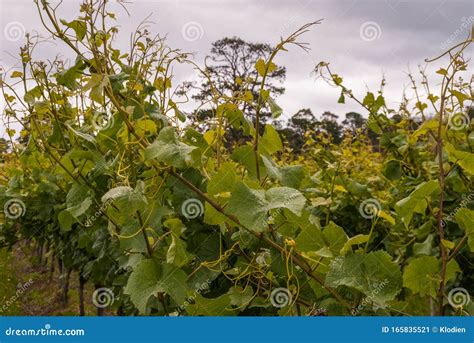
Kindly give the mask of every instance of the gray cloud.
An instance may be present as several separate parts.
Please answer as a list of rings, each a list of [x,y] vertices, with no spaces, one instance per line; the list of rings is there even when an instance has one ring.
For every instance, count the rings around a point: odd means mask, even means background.
[[[347,0],[333,1],[311,0],[265,0],[261,1],[239,0],[137,0],[127,6],[130,17],[116,4],[111,4],[119,16],[118,24],[123,32],[118,42],[122,49],[128,49],[128,35],[146,16],[150,15],[152,31],[165,35],[170,46],[196,53],[196,61],[201,64],[212,42],[225,36],[238,36],[246,40],[276,44],[281,36],[289,34],[305,23],[323,18],[323,23],[315,27],[302,38],[310,44],[312,49],[309,53],[293,48],[278,57],[277,63],[287,66],[286,93],[277,100],[285,110],[285,116],[289,116],[301,108],[309,107],[317,114],[330,110],[340,115],[352,110],[363,111],[353,104],[337,104],[338,92],[311,75],[312,68],[321,60],[329,61],[334,71],[343,76],[350,87],[360,96],[364,95],[366,87],[377,88],[383,72],[388,80],[387,92],[388,100],[395,105],[400,98],[407,83],[405,72],[409,65],[413,70],[419,65],[424,65],[424,58],[440,55],[442,45],[461,27],[462,21],[474,15],[474,3],[470,0],[419,0],[409,1],[387,0]],[[28,31],[41,30],[35,7],[30,0],[0,0],[2,33],[11,22],[18,22]],[[5,69],[14,65],[15,59],[9,54],[16,54],[21,42],[1,39],[0,62]],[[46,44],[39,46],[37,53],[44,60],[66,50],[60,45]],[[78,0],[65,0],[60,11],[68,20],[78,16]],[[191,22],[198,31],[196,39],[183,36],[183,27]],[[360,28],[368,22],[374,24],[376,38],[365,37]],[[189,79],[193,74],[191,69],[176,70],[176,80]],[[464,29],[455,39],[455,43],[465,38],[469,30]],[[443,64],[439,61],[427,68],[432,71]]]

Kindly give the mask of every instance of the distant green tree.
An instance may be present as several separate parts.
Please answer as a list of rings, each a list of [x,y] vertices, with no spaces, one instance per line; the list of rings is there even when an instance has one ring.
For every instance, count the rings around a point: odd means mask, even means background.
[[[362,117],[362,115],[356,112],[349,112],[345,114],[345,118],[342,122],[345,128],[351,131],[354,131],[363,127],[366,123],[366,119]]]
[[[187,83],[185,89],[198,89],[198,93],[192,97],[204,104],[212,100],[213,95],[212,86],[221,95],[230,97],[245,90],[249,90],[254,98],[258,98],[259,87],[262,79],[254,66],[259,59],[268,60],[273,48],[268,44],[247,42],[237,37],[226,37],[212,43],[210,53],[206,58],[206,64],[205,71],[208,77],[202,77],[199,86]],[[277,66],[275,70],[269,74],[266,80],[266,88],[273,99],[284,93],[284,87],[280,84],[284,81],[286,74],[286,68]],[[206,129],[209,125],[209,119],[213,117],[213,112],[204,107],[191,114],[191,121],[200,123],[198,129]],[[226,133],[226,145],[230,147],[237,141],[244,139],[242,132],[230,128]],[[255,109],[245,104],[241,109],[248,120],[255,122]],[[260,113],[262,123],[266,122],[271,115],[270,108],[263,108]],[[262,130],[265,125],[261,125]]]
[[[305,133],[309,130],[314,128],[317,123],[316,119],[314,115],[310,109],[306,108],[307,109],[301,109],[290,118],[286,124],[281,121],[275,123],[277,128],[280,133],[284,138],[288,145],[295,151],[301,151],[302,148],[305,142]]]
[[[333,142],[337,144],[341,142],[343,134],[343,129],[342,125],[337,122],[338,116],[329,111],[325,111],[321,116],[321,120],[317,122],[318,133],[324,132],[333,138]]]
[[[206,58],[206,66],[205,70],[209,78],[203,77],[199,93],[193,98],[202,101],[208,101],[212,98],[211,83],[219,93],[224,95],[231,96],[237,92],[241,91],[243,87],[248,88],[253,94],[256,99],[258,96],[258,88],[261,82],[261,77],[258,73],[255,67],[255,63],[260,59],[267,60],[272,51],[272,47],[268,44],[247,42],[240,38],[236,37],[228,38],[228,37],[212,42],[210,53]],[[284,88],[280,85],[284,80],[286,75],[286,71],[285,67],[278,67],[267,77],[266,84],[271,96],[275,98],[284,93]],[[252,108],[246,107],[242,110],[251,117],[254,113]]]
[[[295,115],[294,114],[290,120],[289,125],[291,127],[296,131],[303,134],[307,131],[314,128],[314,127],[317,123],[316,119],[314,115],[310,109],[300,109]]]

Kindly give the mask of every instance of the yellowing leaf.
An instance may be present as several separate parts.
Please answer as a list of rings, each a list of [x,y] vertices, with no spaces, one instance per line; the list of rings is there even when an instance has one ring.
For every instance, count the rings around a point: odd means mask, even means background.
[[[260,59],[255,63],[255,67],[260,76],[264,76],[265,72],[266,65],[264,60],[263,59]]]
[[[231,192],[220,192],[222,193],[218,193],[214,196],[216,197],[223,198],[230,198],[231,194]]]
[[[418,101],[415,106],[416,106],[416,108],[420,110],[421,111],[422,111],[428,107],[429,106],[425,103],[420,102]]]
[[[367,235],[360,234],[358,235],[357,235],[348,239],[341,250],[341,255],[343,255],[349,251],[353,245],[357,245],[362,244],[367,242],[370,237]]]
[[[312,206],[316,207],[321,206],[327,206],[331,204],[332,202],[330,198],[318,197],[316,198],[311,200],[311,202]]]
[[[443,245],[447,248],[451,250],[454,249],[455,245],[452,241],[447,240],[443,239],[442,242]]]
[[[243,97],[245,101],[249,102],[253,101],[254,97],[253,99],[253,95],[252,92],[248,91],[247,90],[244,94],[244,97]]]
[[[138,91],[143,91],[144,88],[142,84],[140,83],[135,83],[133,87],[133,90]]]
[[[19,71],[13,71],[11,75],[11,78],[19,78],[23,77],[23,73]]]
[[[433,131],[437,130],[439,124],[438,120],[434,119],[433,119],[423,122],[423,124],[413,133],[413,137],[417,138],[418,137],[421,135],[427,134],[430,130]]]
[[[336,191],[347,193],[347,191],[345,187],[341,185],[335,185],[334,188],[335,192]]]
[[[148,244],[151,246],[153,246],[155,242],[155,239],[153,237],[149,236],[147,237],[148,241]]]
[[[452,89],[454,90],[450,90],[451,94],[453,94],[457,99],[461,107],[463,107],[464,101],[470,99],[470,96],[459,91]]]
[[[427,98],[434,103],[436,103],[437,100],[439,100],[439,97],[435,95],[431,94],[429,94]]]
[[[381,210],[377,212],[377,215],[381,218],[382,218],[388,222],[392,225],[395,225],[395,220],[391,215],[386,212],[382,210]]]
[[[139,119],[135,124],[135,130],[137,134],[141,137],[145,135],[145,134],[149,134],[153,135],[157,133],[157,127],[154,121],[150,119]]]
[[[154,83],[154,87],[158,89],[161,92],[165,91],[166,89],[171,88],[172,84],[171,85],[171,80],[168,78],[167,78],[160,77],[156,79]]]
[[[216,140],[217,134],[214,130],[210,130],[206,132],[205,132],[203,136],[206,141],[209,144],[207,145],[212,145],[214,144]]]
[[[260,76],[262,76],[262,78],[265,74],[269,74],[275,71],[277,67],[273,62],[270,62],[269,66],[263,59],[259,59],[255,64],[255,67]]]

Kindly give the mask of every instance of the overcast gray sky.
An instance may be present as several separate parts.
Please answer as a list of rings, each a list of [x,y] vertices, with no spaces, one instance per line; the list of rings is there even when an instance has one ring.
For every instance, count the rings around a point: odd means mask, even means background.
[[[330,62],[333,71],[344,77],[346,83],[359,96],[363,96],[367,87],[376,91],[383,73],[387,80],[386,92],[389,102],[396,104],[401,98],[404,89],[409,88],[406,73],[409,67],[415,72],[419,65],[425,66],[424,59],[438,55],[447,47],[466,38],[474,21],[474,0],[418,0],[410,1],[388,0],[263,0],[259,1],[241,0],[136,0],[127,5],[130,17],[122,10],[115,6],[122,32],[130,32],[146,17],[151,14],[151,30],[168,37],[168,45],[189,52],[196,52],[196,61],[201,64],[213,41],[228,36],[237,36],[249,41],[276,44],[281,36],[286,36],[305,23],[319,19],[324,19],[321,25],[314,27],[302,39],[310,44],[312,50],[308,54],[294,47],[278,57],[276,63],[287,67],[286,92],[277,101],[284,110],[284,116],[289,117],[301,108],[311,108],[317,116],[327,109],[341,116],[352,110],[363,111],[352,103],[342,105],[337,103],[339,92],[314,77],[311,72],[316,64],[322,60]],[[25,31],[35,31],[43,32],[32,0],[0,0],[2,40],[0,50],[0,64],[6,70],[13,68],[17,62],[17,53]],[[68,57],[62,45],[44,44],[38,51],[38,58],[45,59],[59,53]],[[60,13],[70,20],[79,15],[77,0],[64,0]],[[191,69],[176,70],[176,81],[195,79],[197,74]],[[442,59],[428,68],[436,69],[443,65]],[[121,46],[126,47],[129,42],[124,38]],[[0,127],[0,137],[5,133]]]

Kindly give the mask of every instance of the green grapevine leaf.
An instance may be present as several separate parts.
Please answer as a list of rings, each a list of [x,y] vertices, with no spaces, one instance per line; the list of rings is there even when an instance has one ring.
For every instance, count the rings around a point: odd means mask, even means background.
[[[267,212],[272,209],[282,208],[286,208],[297,215],[301,215],[301,212],[306,202],[305,197],[297,190],[287,187],[277,187],[269,189],[268,191],[251,189],[242,182],[237,185],[230,199],[227,210],[238,218],[243,225],[255,231],[260,232],[264,230],[268,226],[267,219]]]
[[[440,283],[439,274],[439,264],[438,259],[434,256],[423,256],[412,260],[404,270],[403,279],[403,285],[411,290],[416,294],[420,294],[420,296],[430,295],[433,299],[436,295],[436,290]]]
[[[266,169],[268,176],[275,179],[280,181],[283,186],[295,188],[300,188],[301,183],[305,176],[305,172],[304,167],[300,165],[296,165],[280,167],[269,157],[262,155],[262,160]]]
[[[164,226],[171,230],[171,239],[172,241],[168,249],[166,257],[166,262],[175,266],[180,267],[184,265],[188,260],[188,256],[186,252],[186,245],[180,238],[182,230],[185,229],[180,219],[176,218],[172,218],[164,222]]]
[[[266,191],[266,198],[268,202],[267,206],[268,210],[273,209],[282,208],[286,208],[297,215],[300,216],[306,202],[306,198],[300,192],[295,189],[288,187],[274,187]]]
[[[400,161],[396,160],[390,160],[385,164],[383,172],[384,176],[388,178],[390,180],[397,180],[401,178],[402,174],[402,170]]]
[[[231,295],[227,294],[222,295],[216,298],[205,298],[201,295],[197,294],[194,300],[194,304],[189,305],[186,309],[188,314],[191,316],[230,316],[235,315],[235,311],[231,307]]]
[[[459,164],[463,169],[471,175],[474,175],[474,154],[471,153],[466,151],[456,150],[452,144],[446,143],[445,145],[445,149],[448,153],[448,157],[451,162]]]
[[[281,150],[283,146],[279,135],[277,131],[270,125],[266,125],[264,133],[260,141],[259,146],[264,152],[270,155],[276,152]]]
[[[249,304],[252,299],[253,299],[254,293],[251,287],[250,286],[245,288],[245,289],[240,286],[233,286],[235,287],[231,287],[228,293],[230,297],[231,306],[232,305],[240,307],[241,307]]]
[[[305,252],[312,251],[317,251],[321,249],[326,246],[322,231],[315,225],[308,225],[304,227],[295,240],[296,245],[299,251]]]
[[[327,248],[331,253],[332,256],[336,256],[339,255],[341,250],[342,250],[348,239],[347,235],[342,227],[338,226],[338,225],[331,221],[323,230],[323,234],[325,242],[326,242]]]
[[[70,22],[64,21],[66,20],[61,20],[61,23],[66,26],[74,30],[76,34],[77,39],[81,41],[84,38],[87,31],[86,23],[83,21],[78,20],[74,20]]]
[[[441,262],[434,256],[421,256],[410,261],[403,274],[403,285],[411,290],[416,294],[423,296],[428,295],[435,299],[438,288],[441,281],[440,277],[441,267]],[[445,282],[453,279],[460,270],[459,266],[455,260],[450,260],[447,265],[446,270]]]
[[[367,242],[369,238],[369,235],[358,234],[358,235],[351,237],[344,245],[340,252],[341,252],[342,255],[346,254],[352,247],[352,246],[362,244]]]
[[[328,286],[337,287],[342,285],[354,288],[362,292],[372,301],[379,304],[383,304],[394,299],[401,289],[402,277],[398,266],[385,251],[377,251],[366,254],[349,254],[343,257],[337,257],[330,266],[330,270],[326,277],[326,283]]]
[[[282,108],[277,104],[273,98],[269,97],[268,102],[272,116],[273,119],[278,119],[276,118],[280,117],[283,112]]]
[[[242,224],[251,229],[260,232],[264,230],[267,226],[266,216],[268,203],[265,197],[265,190],[253,190],[243,183],[241,182],[237,184],[226,209],[230,213],[236,216]]]
[[[160,268],[154,260],[146,259],[141,261],[131,274],[124,290],[124,294],[129,294],[133,303],[142,314],[146,314],[146,306],[151,296],[156,294],[157,290],[157,285],[160,275]]]
[[[471,252],[474,251],[474,211],[470,210],[466,208],[461,208],[456,212],[455,217],[456,221],[460,227],[464,230],[468,238],[468,244]]]
[[[186,296],[186,274],[181,270],[167,264],[160,266],[155,260],[149,259],[143,259],[137,266],[130,275],[128,282],[123,293],[130,295],[132,301],[142,315],[146,313],[147,304],[150,298],[160,293],[168,293],[178,303],[183,302]]]
[[[71,230],[72,226],[72,225],[75,221],[72,215],[66,210],[62,210],[64,211],[59,212],[58,217],[59,225],[61,229],[62,230],[66,232]]]
[[[190,162],[190,153],[197,147],[190,146],[179,141],[175,133],[175,129],[172,127],[166,127],[161,130],[156,141],[151,145],[145,149],[145,159],[153,159],[178,168],[185,168]]]
[[[439,191],[439,183],[435,180],[429,180],[431,181],[424,182],[417,186],[413,192],[407,197],[399,201],[395,205],[395,209],[398,214],[401,218],[403,223],[408,226],[412,218],[414,213],[424,214],[426,210],[428,204],[426,198],[434,194]]]

